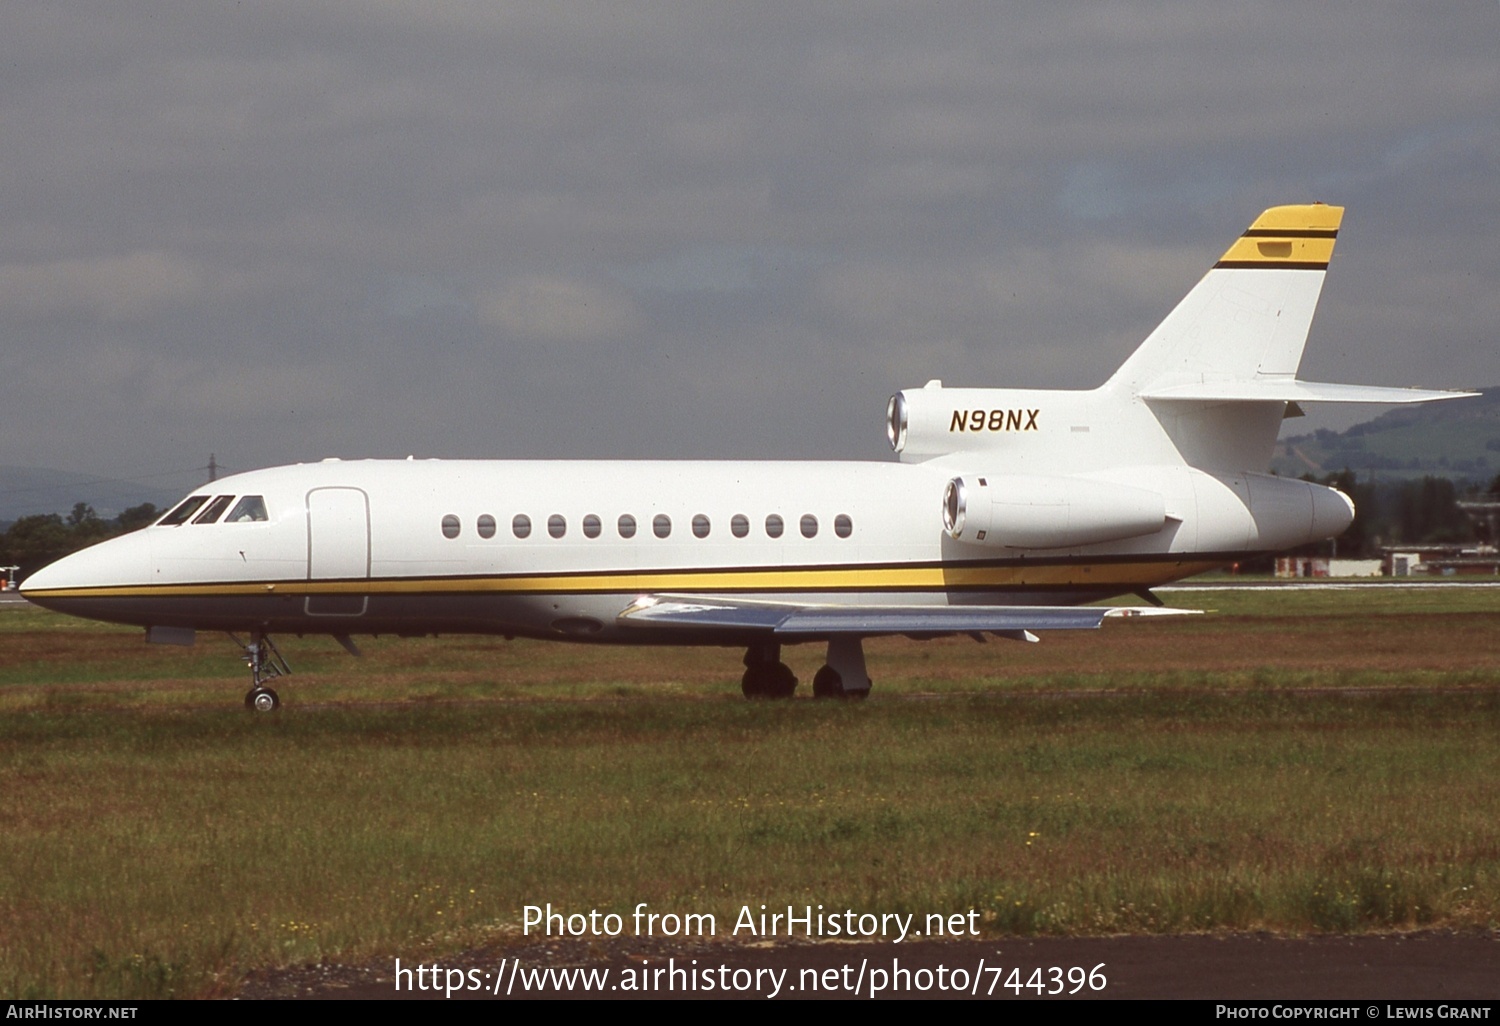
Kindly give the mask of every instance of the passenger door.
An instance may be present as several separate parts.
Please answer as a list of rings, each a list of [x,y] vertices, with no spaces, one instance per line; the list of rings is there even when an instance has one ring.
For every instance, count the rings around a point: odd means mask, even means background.
[[[315,488],[307,493],[308,527],[308,579],[313,582],[328,581],[327,590],[307,595],[305,609],[309,616],[360,616],[366,611],[368,595],[362,583],[370,576],[369,496],[361,489],[349,487]]]

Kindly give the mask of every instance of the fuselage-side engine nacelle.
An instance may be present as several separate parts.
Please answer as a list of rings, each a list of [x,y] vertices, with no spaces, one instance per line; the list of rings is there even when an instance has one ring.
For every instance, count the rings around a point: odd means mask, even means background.
[[[946,487],[943,505],[944,528],[956,541],[989,546],[1024,549],[1068,548],[1153,534],[1161,530],[1168,521],[1164,497],[1152,491],[1109,482],[1072,477],[1004,474],[973,474],[953,478]]]

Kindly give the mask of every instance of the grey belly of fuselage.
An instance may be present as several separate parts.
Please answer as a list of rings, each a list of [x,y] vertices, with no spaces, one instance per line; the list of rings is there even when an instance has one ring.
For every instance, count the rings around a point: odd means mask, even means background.
[[[72,615],[137,626],[296,634],[425,636],[439,634],[472,634],[518,636],[597,643],[680,644],[741,644],[765,633],[759,630],[624,625],[617,616],[641,595],[634,593],[605,592],[514,595],[486,593],[362,594],[315,595],[286,593],[257,595],[181,596],[74,596],[36,600],[37,604]],[[750,600],[805,605],[1075,605],[1109,597],[1111,592],[1039,589],[991,592],[939,591],[884,592],[874,595],[828,592],[757,593],[739,596]]]

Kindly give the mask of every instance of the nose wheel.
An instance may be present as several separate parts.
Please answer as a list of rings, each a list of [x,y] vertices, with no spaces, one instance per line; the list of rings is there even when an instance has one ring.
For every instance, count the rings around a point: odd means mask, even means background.
[[[266,681],[291,674],[290,668],[269,636],[262,632],[255,632],[248,642],[240,642],[238,637],[230,636],[243,650],[246,663],[251,670],[252,685],[245,698],[246,710],[258,713],[275,712],[280,706],[280,700],[276,691],[267,685]]]
[[[252,687],[245,697],[246,708],[251,711],[261,713],[275,711],[281,705],[276,690],[263,686]]]

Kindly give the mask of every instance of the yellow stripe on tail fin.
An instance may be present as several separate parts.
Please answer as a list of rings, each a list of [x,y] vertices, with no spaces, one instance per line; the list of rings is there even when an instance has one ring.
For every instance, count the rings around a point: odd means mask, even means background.
[[[1215,267],[1229,269],[1264,268],[1326,270],[1333,251],[1344,208],[1321,204],[1277,206],[1265,211],[1222,257]]]
[[[1292,380],[1297,373],[1344,209],[1320,204],[1278,206],[1263,212],[1104,385],[1105,390],[1129,399],[1212,391],[1216,394],[1262,385],[1267,379]],[[1267,466],[1285,410],[1285,401],[1269,398],[1264,401],[1223,403],[1174,401],[1159,416],[1164,429],[1188,464],[1209,469],[1259,470]]]
[[[1311,204],[1274,207],[1262,213],[1110,379],[1108,388],[1133,395],[1207,382],[1245,382],[1268,375],[1293,376],[1297,371],[1343,213],[1343,207]]]

